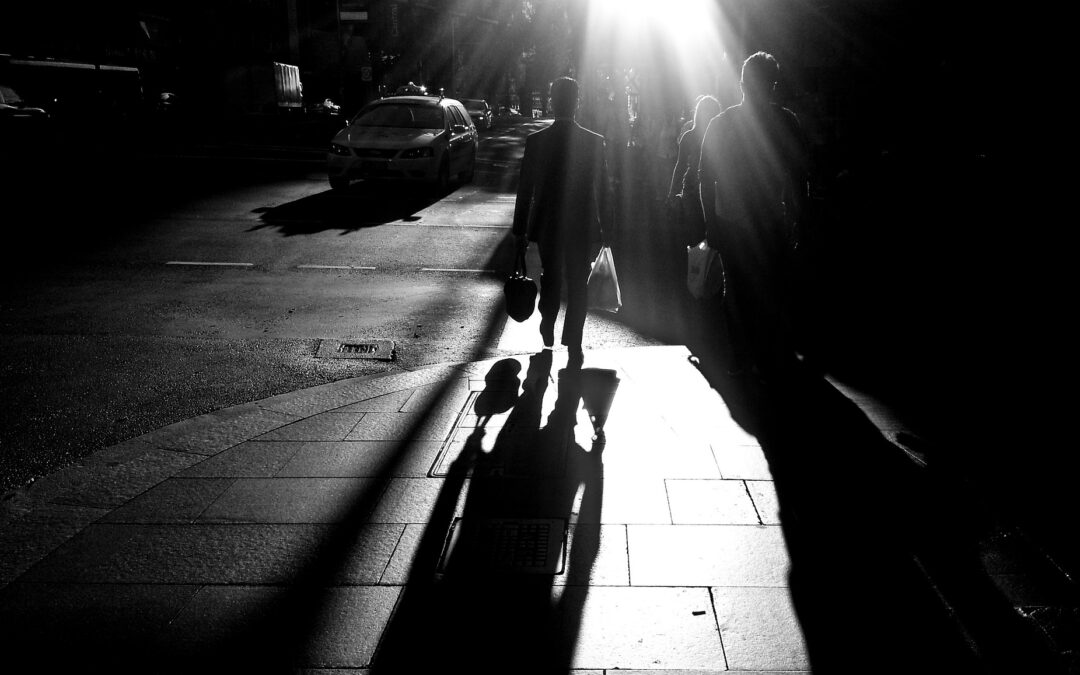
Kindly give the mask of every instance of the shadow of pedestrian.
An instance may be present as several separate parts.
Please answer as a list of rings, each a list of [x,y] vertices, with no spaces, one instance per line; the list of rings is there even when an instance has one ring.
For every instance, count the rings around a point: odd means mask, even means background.
[[[985,542],[1000,534],[997,525],[957,480],[913,463],[856,405],[819,374],[798,367],[784,379],[766,383],[730,379],[713,381],[738,422],[759,439],[773,477],[778,508],[774,514],[763,514],[766,523],[780,521],[790,558],[789,587],[813,672],[854,672],[872,661],[881,672],[913,672],[928,663],[948,672],[1064,672],[1031,625],[1026,625],[988,573],[982,555]],[[881,655],[889,653],[888,666],[881,666]]]
[[[598,523],[602,499],[602,467],[599,444],[587,451],[575,443],[573,431],[582,399],[582,372],[564,369],[558,373],[558,394],[545,425],[540,425],[551,378],[552,352],[546,351],[532,356],[520,392],[492,442],[487,436],[510,395],[506,386],[515,369],[504,360],[495,364],[486,378],[485,388],[472,403],[477,422],[450,467],[434,513],[425,530],[402,598],[372,664],[372,673],[435,671],[450,663],[463,664],[469,672],[503,672],[556,673],[570,670],[588,586],[565,588],[572,581],[586,585],[599,548],[599,536],[573,537],[573,523]]]

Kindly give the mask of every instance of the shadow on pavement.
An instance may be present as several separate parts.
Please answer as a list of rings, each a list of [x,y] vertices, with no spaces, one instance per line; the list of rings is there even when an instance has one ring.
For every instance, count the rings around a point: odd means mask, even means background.
[[[344,190],[328,190],[265,210],[260,217],[262,223],[251,229],[275,227],[285,236],[306,235],[332,229],[342,229],[343,234],[400,220],[418,219],[416,214],[444,197],[422,183],[403,185],[360,182],[354,183]]]
[[[931,468],[921,468],[889,441],[858,407],[819,374],[798,368],[786,379],[768,385],[752,379],[710,378],[740,424],[757,437],[767,457],[778,497],[778,515],[791,560],[789,585],[814,672],[852,672],[872,662],[880,672],[915,672],[932,662],[936,669],[952,672],[1018,672],[1065,673],[1064,665],[1032,624],[1024,622],[989,572],[985,556],[993,541],[1006,535],[962,483]]]
[[[579,484],[587,485],[581,508],[591,522],[598,522],[600,495],[599,442],[588,452],[573,442],[574,415],[583,396],[583,373],[560,374],[557,410],[542,429],[539,423],[544,392],[550,380],[551,353],[532,358],[523,396],[518,399],[516,369],[502,361],[488,375],[489,382],[473,411],[486,420],[472,431],[444,478],[409,573],[409,584],[391,605],[390,627],[374,657],[341,655],[333,664],[376,665],[379,672],[413,662],[444,666],[448,658],[486,661],[504,667],[512,645],[531,647],[531,654],[543,654],[544,672],[564,670],[569,660],[585,594],[581,588],[564,594],[561,604],[551,600],[552,576],[535,575],[511,584],[489,565],[491,559],[460,553],[451,558],[441,582],[435,578],[445,539],[454,522],[455,506],[464,498],[466,518],[499,513],[518,518],[541,511],[546,519],[554,512],[567,519]],[[166,672],[294,672],[297,667],[317,667],[326,661],[327,634],[340,630],[340,592],[353,586],[351,568],[371,544],[371,515],[394,478],[403,475],[409,441],[401,441],[371,473],[370,486],[355,495],[344,518],[325,529],[293,573],[255,608],[237,607],[243,618],[229,630],[214,630],[193,640],[189,635],[167,634],[146,647]],[[400,436],[410,440],[439,413],[457,379],[449,377],[433,388],[413,425]],[[585,583],[598,545],[598,534],[582,538],[569,555],[570,563]],[[517,489],[518,472],[550,474],[552,494],[542,502],[531,501],[536,492]],[[487,330],[477,344],[476,358],[493,339],[506,316],[501,302],[491,308]],[[480,450],[491,416],[510,411],[491,455]],[[123,666],[150,657],[138,649],[105,660],[118,659]],[[506,246],[493,253],[492,267],[502,266]],[[349,635],[344,638],[350,645],[361,638]],[[377,629],[378,619],[364,620]]]
[[[552,353],[546,350],[530,357],[521,392],[499,429],[487,429],[493,415],[505,409],[505,395],[518,395],[517,360],[508,359],[496,363],[488,373],[486,386],[474,402],[477,423],[449,466],[434,516],[426,528],[402,600],[379,648],[372,673],[433,672],[452,662],[468,663],[470,672],[496,672],[512,666],[514,672],[557,673],[570,671],[591,573],[599,547],[598,525],[603,493],[602,434],[596,436],[588,451],[575,442],[573,429],[581,401],[595,396],[596,385],[583,370],[563,369],[557,375],[558,397],[545,424],[542,419],[542,407],[551,377]],[[563,554],[569,520],[576,512],[577,524]],[[464,494],[461,518],[455,518],[455,507]],[[559,590],[555,579],[565,579],[567,586]],[[573,508],[580,489],[580,508]],[[421,635],[425,646],[416,648]]]

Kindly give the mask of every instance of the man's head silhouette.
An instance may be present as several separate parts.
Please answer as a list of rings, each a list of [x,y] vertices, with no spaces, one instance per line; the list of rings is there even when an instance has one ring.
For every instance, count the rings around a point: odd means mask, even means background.
[[[553,81],[550,91],[551,103],[553,113],[556,118],[573,118],[578,102],[578,84],[574,79],[567,77],[560,77]]]
[[[770,100],[774,89],[779,79],[779,65],[775,58],[769,53],[762,51],[758,51],[747,58],[744,62],[742,69],[740,85],[742,89],[745,101],[752,103],[765,102]]]

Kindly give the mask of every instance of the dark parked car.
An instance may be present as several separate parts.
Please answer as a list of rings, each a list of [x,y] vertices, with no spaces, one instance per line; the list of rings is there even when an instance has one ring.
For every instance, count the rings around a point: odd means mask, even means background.
[[[0,154],[30,153],[43,157],[51,140],[50,117],[45,109],[28,104],[15,89],[5,84],[0,84]]]
[[[44,109],[28,105],[13,88],[0,83],[0,115],[5,119],[47,119],[48,115]]]
[[[477,129],[490,129],[493,121],[493,113],[491,108],[487,101],[482,99],[462,99],[461,101],[464,105],[475,125]]]

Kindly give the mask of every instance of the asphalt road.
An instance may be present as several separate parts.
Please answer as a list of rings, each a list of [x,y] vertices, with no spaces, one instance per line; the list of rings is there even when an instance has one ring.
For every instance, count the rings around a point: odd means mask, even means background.
[[[46,182],[30,171],[5,183],[12,187],[0,298],[0,391],[7,406],[0,430],[0,494],[66,465],[95,450],[199,414],[338,379],[521,351],[520,344],[503,345],[502,280],[508,270],[514,180],[526,125],[485,133],[478,179],[438,199],[421,191],[354,184],[345,194],[330,192],[322,163],[228,147],[174,155],[124,155],[87,157],[82,171]],[[327,340],[391,339],[396,345],[394,361],[319,358],[320,344]],[[599,346],[656,343],[622,324],[600,321],[593,338]]]

